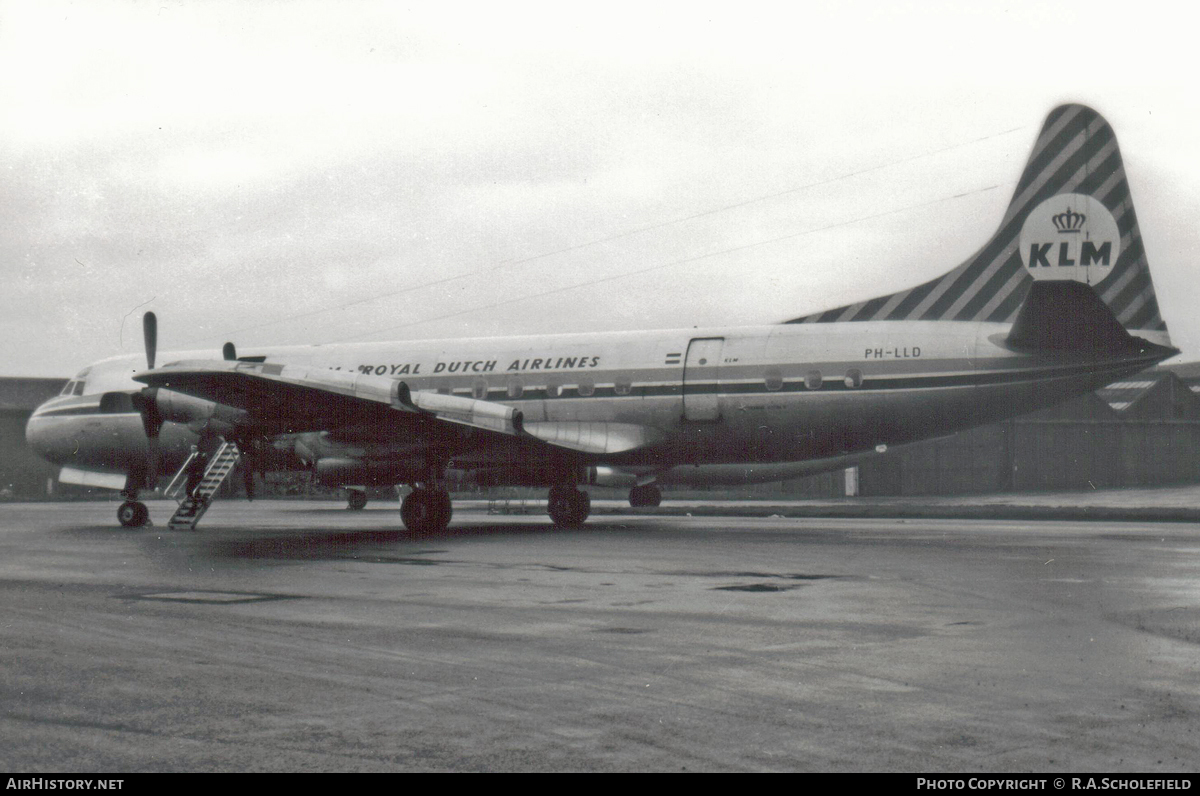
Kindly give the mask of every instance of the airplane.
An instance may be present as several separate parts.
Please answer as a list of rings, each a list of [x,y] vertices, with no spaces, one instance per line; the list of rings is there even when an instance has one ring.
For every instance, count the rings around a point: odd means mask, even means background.
[[[632,506],[658,505],[661,484],[772,480],[841,467],[877,450],[951,433],[1044,408],[1145,369],[1178,353],[1160,314],[1119,149],[1111,126],[1092,108],[1070,103],[1053,109],[1043,125],[997,232],[977,253],[942,276],[905,290],[772,325],[259,348],[240,353],[227,342],[219,359],[206,351],[180,352],[156,368],[157,322],[152,312],[144,317],[145,356],[119,356],[90,365],[33,413],[27,425],[28,444],[61,469],[61,481],[121,489],[120,523],[139,527],[149,516],[137,495],[186,462],[191,450],[233,441],[247,471],[276,466],[307,466],[322,484],[349,487],[351,507],[362,507],[368,485],[409,485],[399,511],[411,533],[440,533],[452,519],[447,472],[467,471],[481,484],[547,487],[549,516],[558,527],[579,527],[591,513],[587,485],[628,486]]]

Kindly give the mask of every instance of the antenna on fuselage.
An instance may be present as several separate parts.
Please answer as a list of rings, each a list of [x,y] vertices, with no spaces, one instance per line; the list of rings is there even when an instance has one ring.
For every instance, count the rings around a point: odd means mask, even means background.
[[[224,360],[232,361],[237,359],[236,348],[233,342],[224,343],[222,351]]]

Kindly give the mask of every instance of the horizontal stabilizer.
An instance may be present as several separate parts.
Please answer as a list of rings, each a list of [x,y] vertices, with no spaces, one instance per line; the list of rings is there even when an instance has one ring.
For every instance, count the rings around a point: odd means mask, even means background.
[[[1015,348],[1053,350],[1124,351],[1134,347],[1134,340],[1108,308],[1088,285],[1072,281],[1045,281],[1032,284],[1011,329],[1007,342]]]
[[[1005,341],[1012,347],[1021,350],[1059,352],[1079,352],[1091,354],[1137,355],[1154,352],[1169,356],[1176,351],[1130,334],[1091,287],[1075,281],[1043,281],[1032,284]]]

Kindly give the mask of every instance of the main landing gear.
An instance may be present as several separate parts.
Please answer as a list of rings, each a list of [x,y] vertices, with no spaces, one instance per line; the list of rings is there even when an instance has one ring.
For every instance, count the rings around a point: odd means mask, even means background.
[[[631,487],[629,494],[629,502],[631,507],[658,507],[661,503],[662,497],[661,490],[656,486],[652,484]]]
[[[561,528],[575,528],[581,526],[586,520],[590,513],[590,497],[588,493],[577,489],[572,485],[560,484],[551,488],[549,494],[548,513],[555,525]]]
[[[368,497],[365,490],[353,489],[347,489],[347,499],[348,503],[347,508],[351,510],[360,510],[364,509],[368,502]]]
[[[452,514],[452,506],[448,491],[443,487],[431,487],[419,486],[404,497],[401,506],[401,514],[405,527],[411,532],[417,534],[437,534],[442,532],[448,527]]]

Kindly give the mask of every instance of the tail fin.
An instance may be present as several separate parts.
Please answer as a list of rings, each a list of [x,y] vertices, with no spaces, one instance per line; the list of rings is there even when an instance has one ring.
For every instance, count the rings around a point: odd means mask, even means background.
[[[892,320],[948,320],[1013,322],[1034,280],[1070,280],[1089,284],[1125,329],[1156,344],[1170,346],[1167,330],[1158,307],[1114,130],[1095,110],[1075,104],[1058,107],[1047,118],[997,233],[979,252],[947,274],[912,289],[788,321],[798,323]]]

